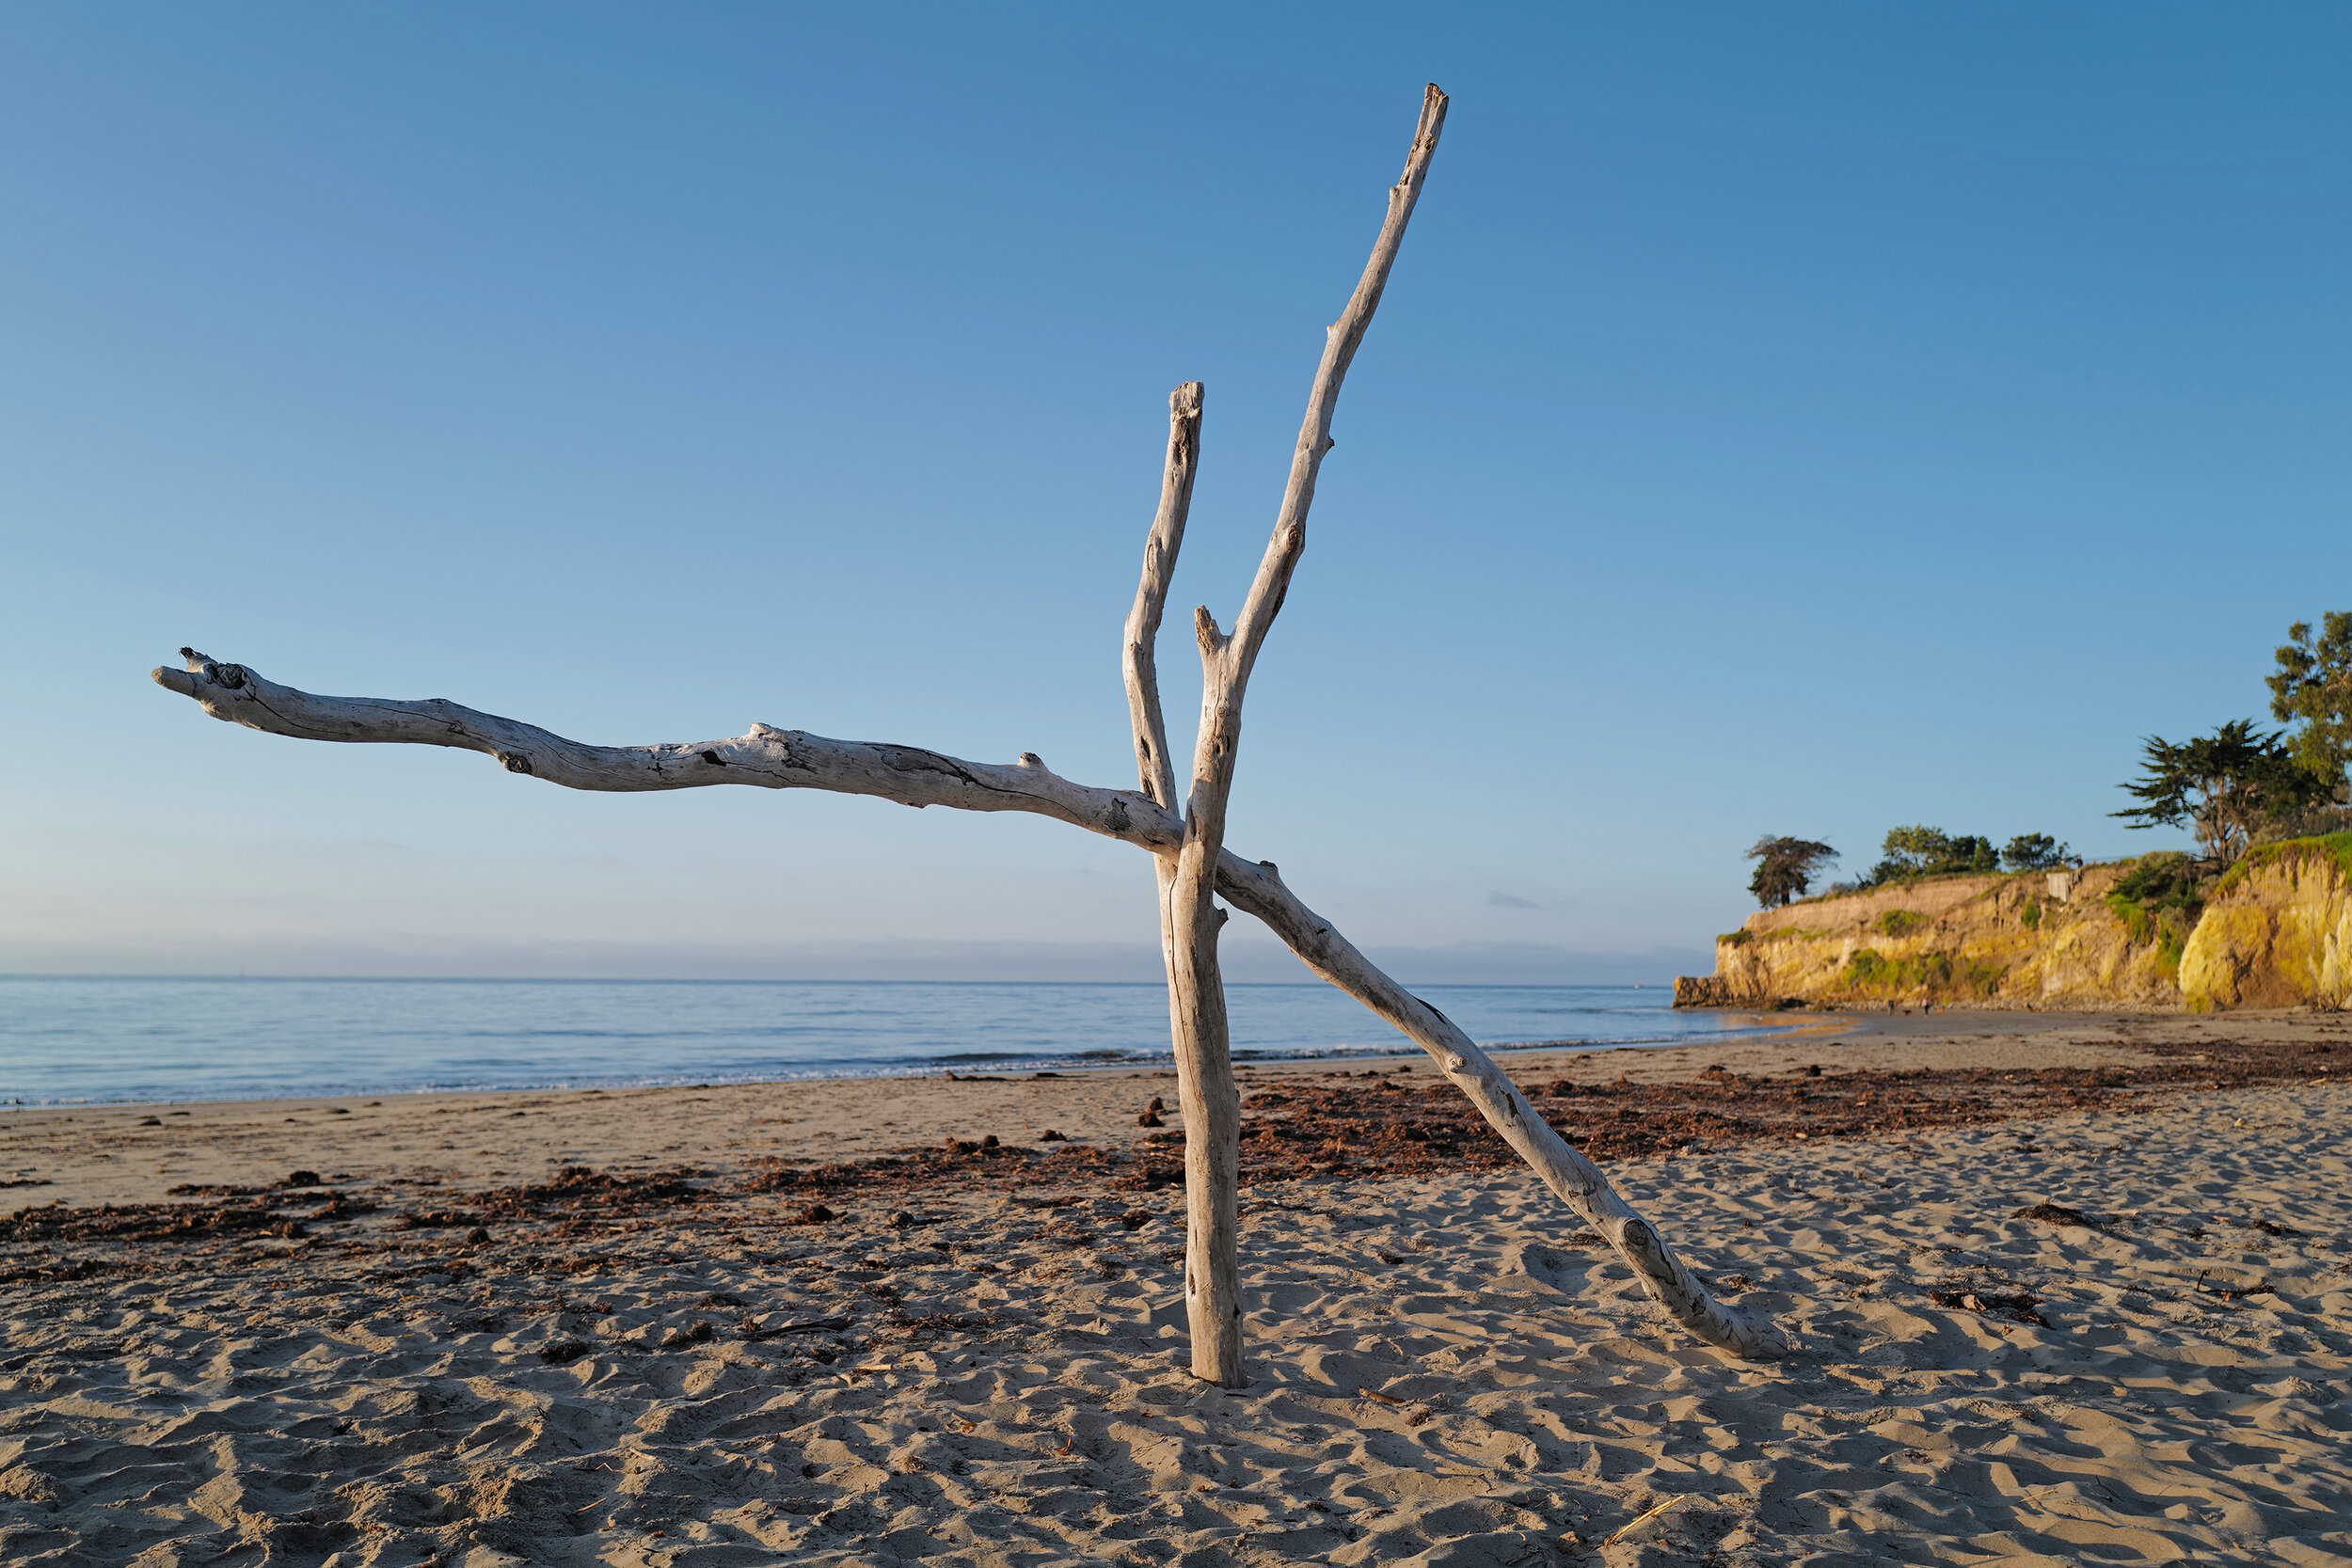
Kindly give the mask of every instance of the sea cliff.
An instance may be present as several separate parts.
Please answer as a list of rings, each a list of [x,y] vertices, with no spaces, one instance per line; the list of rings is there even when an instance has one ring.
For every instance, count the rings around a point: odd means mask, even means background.
[[[2249,853],[2221,879],[2186,943],[2179,973],[2185,1005],[2192,1010],[2303,1006],[2341,1010],[2352,998],[2352,832],[2262,847]]]
[[[1740,929],[1718,937],[1716,974],[1677,980],[1679,1006],[1775,1006],[1790,1002],[1854,1005],[1929,1002],[1973,1006],[2179,1006],[2179,936],[2152,920],[2134,920],[2108,896],[2128,866],[2111,865],[2069,872],[1937,877],[1758,911]]]
[[[2203,903],[2148,895],[2146,869],[2182,857],[2153,857],[2072,871],[1932,878],[1763,910],[1717,940],[1715,974],[1677,979],[1677,1006],[1939,1005],[1973,1007],[2216,1009],[2304,1006],[2338,1009],[2352,1001],[2352,832],[2266,846],[2254,849],[2205,894]]]

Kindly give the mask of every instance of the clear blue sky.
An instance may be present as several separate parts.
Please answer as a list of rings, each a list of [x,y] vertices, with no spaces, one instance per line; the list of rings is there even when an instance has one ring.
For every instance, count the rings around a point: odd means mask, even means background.
[[[462,752],[306,745],[219,725],[146,679],[183,641],[316,691],[450,698],[609,743],[713,738],[758,721],[1133,783],[1116,650],[1154,498],[1168,388],[1208,383],[1204,468],[1177,594],[1230,617],[1263,543],[1323,328],[1359,272],[1428,79],[1454,96],[1428,193],[1342,405],[1303,568],[1252,688],[1231,838],[1413,978],[1665,978],[1745,913],[1743,848],[1765,831],[1828,838],[1858,870],[1890,824],[2056,834],[2100,857],[2162,845],[2110,820],[2139,740],[2262,711],[2270,652],[2289,622],[2352,606],[2352,13],[2340,7],[1867,5],[1786,7],[10,6],[0,13],[0,626],[15,764],[0,784],[0,969],[154,972],[1151,976],[1152,879],[1141,855],[1052,823],[742,789],[601,798],[540,787]],[[1195,662],[1181,627],[1165,643],[1173,717],[1188,738]],[[1228,935],[1244,975],[1298,975],[1238,921]]]

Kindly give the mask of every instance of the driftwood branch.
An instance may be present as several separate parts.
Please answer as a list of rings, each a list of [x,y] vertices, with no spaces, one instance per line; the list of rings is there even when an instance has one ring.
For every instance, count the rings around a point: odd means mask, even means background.
[[[1181,384],[1170,395],[1168,439],[1159,507],[1148,541],[1136,598],[1126,622],[1122,661],[1141,789],[1157,803],[1172,811],[1177,808],[1176,783],[1158,688],[1155,647],[1185,528],[1198,467],[1204,392],[1201,382]]]
[[[1154,860],[1162,953],[1168,991],[1172,1050],[1185,1125],[1186,1208],[1184,1290],[1194,1374],[1224,1386],[1238,1386],[1243,1380],[1238,1253],[1238,1094],[1232,1078],[1222,985],[1213,959],[1204,974],[1175,898],[1182,863],[1179,853],[1163,851]],[[1156,641],[1181,548],[1198,466],[1203,388],[1187,382],[1169,397],[1169,432],[1160,502],[1147,543],[1137,594],[1126,623],[1122,664],[1140,786],[1152,799],[1175,810],[1176,787],[1157,680]]]
[[[613,792],[657,791],[727,784],[872,796],[910,806],[1037,813],[1155,850],[1175,851],[1182,832],[1172,816],[1135,791],[1090,789],[1058,777],[1029,752],[1011,765],[969,762],[919,747],[839,740],[754,723],[745,735],[706,741],[623,747],[587,745],[532,725],[435,699],[409,701],[313,695],[269,680],[250,669],[182,648],[185,670],[156,669],[152,679],[196,701],[214,717],[272,734],[322,741],[437,745],[486,753],[513,771],[575,789]]]
[[[1663,1235],[1617,1194],[1604,1173],[1547,1122],[1491,1058],[1438,1009],[1406,990],[1289,891],[1272,862],[1249,863],[1228,851],[1217,865],[1217,892],[1236,908],[1260,920],[1323,980],[1346,992],[1422,1048],[1493,1129],[1557,1195],[1599,1232],[1636,1273],[1645,1290],[1678,1324],[1711,1345],[1744,1357],[1765,1359],[1786,1354],[1788,1341],[1775,1325],[1714,1299],[1675,1254]]]
[[[1238,1257],[1239,1099],[1231,1069],[1230,1026],[1218,957],[1218,936],[1227,917],[1214,897],[1248,677],[1304,550],[1306,522],[1343,381],[1377,306],[1443,127],[1447,96],[1433,84],[1428,87],[1404,173],[1390,194],[1386,217],[1361,278],[1338,321],[1328,327],[1282,500],[1266,550],[1231,635],[1221,632],[1205,606],[1195,611],[1204,694],[1180,850],[1172,869],[1161,862],[1162,927],[1170,989],[1174,1053],[1185,1122],[1188,1217],[1186,1291],[1195,1375],[1232,1387],[1244,1382]],[[1149,555],[1139,607],[1152,592],[1154,565],[1173,569],[1173,538],[1159,562]],[[1131,682],[1131,708],[1139,695]]]
[[[629,792],[729,784],[866,795],[912,806],[943,805],[976,811],[1021,811],[1050,816],[1164,856],[1179,848],[1184,829],[1177,816],[1137,792],[1089,788],[1054,775],[1040,763],[980,765],[916,747],[834,740],[755,723],[745,736],[706,742],[628,747],[591,746],[525,723],[436,700],[419,702],[318,696],[268,680],[249,669],[183,649],[186,670],[156,669],[151,678],[223,721],[294,738],[343,742],[438,745],[484,752],[516,773],[575,789]],[[1380,971],[1284,886],[1271,863],[1250,862],[1228,850],[1217,861],[1216,893],[1267,925],[1312,969],[1419,1043],[1552,1189],[1613,1242],[1654,1297],[1696,1336],[1735,1354],[1770,1356],[1783,1348],[1776,1331],[1707,1297],[1657,1233],[1611,1189],[1604,1175],[1541,1120],[1494,1063],[1466,1035]]]
[[[1234,705],[1267,633],[1287,594],[1289,581],[1304,547],[1306,524],[1322,462],[1334,444],[1330,433],[1342,384],[1375,314],[1420,195],[1444,123],[1449,99],[1435,84],[1429,84],[1404,173],[1389,193],[1386,218],[1360,278],[1342,316],[1327,329],[1327,344],[1312,383],[1285,491],[1266,552],[1223,653],[1233,666]],[[1204,610],[1200,616],[1204,637],[1215,629]]]

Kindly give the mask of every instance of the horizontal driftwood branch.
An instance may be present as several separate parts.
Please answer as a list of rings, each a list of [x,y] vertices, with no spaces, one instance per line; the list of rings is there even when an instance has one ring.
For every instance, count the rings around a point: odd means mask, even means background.
[[[939,805],[976,811],[1020,811],[1042,815],[1155,850],[1175,850],[1182,829],[1173,816],[1136,791],[1087,788],[1056,775],[1031,753],[1009,765],[968,762],[915,746],[840,740],[754,723],[745,735],[707,741],[622,747],[587,745],[541,728],[437,699],[413,701],[321,696],[276,683],[245,667],[182,648],[186,670],[153,670],[155,682],[195,700],[213,717],[273,734],[320,741],[438,745],[490,754],[508,770],[577,790],[636,792],[732,784],[868,795],[914,807]]]
[[[1089,788],[1053,775],[1034,755],[1009,766],[971,763],[916,747],[835,740],[755,724],[746,736],[709,742],[631,747],[592,747],[532,726],[438,700],[406,701],[318,696],[270,681],[248,669],[183,649],[186,670],[156,669],[156,683],[195,700],[212,716],[268,733],[316,740],[439,745],[485,752],[516,772],[580,790],[640,791],[733,784],[870,795],[902,803],[1041,814],[1166,855],[1179,848],[1183,829],[1174,815],[1137,792]],[[1739,1355],[1772,1357],[1787,1348],[1777,1327],[1712,1299],[1653,1227],[1614,1192],[1603,1173],[1544,1121],[1490,1057],[1437,1009],[1413,997],[1290,892],[1270,862],[1250,862],[1227,849],[1216,860],[1216,892],[1274,930],[1310,967],[1421,1045],[1489,1123],[1557,1194],[1608,1239],[1663,1308],[1694,1336]]]

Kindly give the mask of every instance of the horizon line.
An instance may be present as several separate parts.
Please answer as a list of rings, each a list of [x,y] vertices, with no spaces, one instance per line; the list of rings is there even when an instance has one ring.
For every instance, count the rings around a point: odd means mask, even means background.
[[[1165,987],[1165,980],[1010,979],[938,979],[763,976],[633,976],[411,974],[312,974],[110,972],[0,971],[0,980],[89,981],[212,981],[469,984],[547,984],[1007,986],[1049,986]],[[1646,989],[1668,981],[1483,981],[1443,980],[1425,983],[1424,988],[1476,987],[1483,989]],[[1227,989],[1339,989],[1323,980],[1260,981],[1224,980]]]

